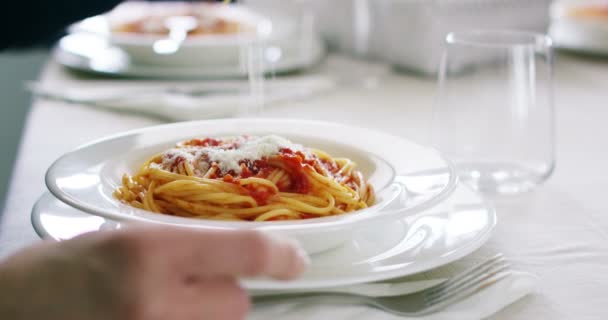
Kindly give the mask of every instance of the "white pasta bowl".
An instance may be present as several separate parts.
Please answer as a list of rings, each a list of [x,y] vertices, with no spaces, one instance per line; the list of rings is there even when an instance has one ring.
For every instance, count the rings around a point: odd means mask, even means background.
[[[439,203],[455,189],[457,179],[452,166],[434,149],[418,145],[401,138],[368,129],[325,122],[276,119],[227,119],[177,123],[135,130],[94,141],[62,156],[50,167],[46,175],[47,187],[55,197],[77,209],[121,223],[134,222],[152,223],[210,230],[227,230],[254,229],[292,238],[298,241],[308,253],[315,253],[334,248],[350,238],[351,233],[357,228],[372,222],[399,219],[422,211]],[[234,136],[243,134],[256,135],[272,134],[282,136],[298,144],[323,150],[335,157],[346,157],[356,162],[359,169],[376,191],[377,199],[374,205],[354,212],[319,218],[299,220],[259,222],[241,221],[222,221],[187,218],[160,214],[136,208],[115,199],[111,193],[121,184],[121,178],[124,173],[133,174],[144,161],[156,154],[174,146],[176,142],[198,137],[211,137]]]
[[[265,48],[263,56],[266,63],[279,63],[281,59],[300,56],[301,42],[298,38],[298,25],[288,17],[276,14],[265,16],[249,8],[242,6],[205,3],[190,4],[198,11],[220,18],[241,23],[243,30],[235,33],[194,35],[189,36],[179,44],[179,48],[174,51],[165,51],[169,35],[116,32],[116,26],[144,17],[151,12],[158,12],[165,7],[168,15],[184,3],[171,3],[125,2],[109,13],[89,18],[75,24],[69,29],[73,33],[84,33],[97,35],[108,40],[109,44],[126,52],[132,62],[139,65],[151,65],[173,67],[200,67],[239,66],[246,68],[245,54],[252,46]],[[314,51],[314,56],[321,56],[324,50],[322,43],[315,34],[308,49]]]

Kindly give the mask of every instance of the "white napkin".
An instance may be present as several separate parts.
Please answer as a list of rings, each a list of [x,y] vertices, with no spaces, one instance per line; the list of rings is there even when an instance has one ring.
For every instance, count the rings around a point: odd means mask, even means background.
[[[548,25],[548,10],[551,0],[431,0],[310,0],[306,3],[311,6],[316,15],[318,27],[330,46],[344,52],[389,62],[401,68],[429,74],[436,73],[444,46],[444,40],[447,32],[471,29],[518,29],[544,33]]]
[[[484,319],[494,314],[502,309],[534,291],[537,281],[537,277],[531,274],[522,272],[513,272],[511,275],[465,299],[437,313],[413,319],[438,320],[468,319]],[[348,319],[378,319],[382,320],[405,319],[411,318],[397,316],[371,307],[363,306],[320,304],[312,304],[303,300],[271,305],[256,306],[248,319],[252,320],[273,319],[287,319],[291,320],[310,319],[331,319],[335,320]],[[399,286],[403,289],[407,288],[407,284],[403,283]],[[418,289],[419,281],[411,283]],[[365,288],[360,286],[359,290],[367,290]]]
[[[226,83],[184,83],[172,85],[163,85],[144,83],[131,84],[126,89],[122,86],[115,85],[111,86],[105,85],[74,87],[42,87],[37,84],[30,84],[29,89],[34,93],[35,97],[105,109],[152,116],[174,121],[184,121],[240,115],[253,114],[262,108],[282,103],[308,98],[315,95],[321,94],[335,87],[335,82],[327,76],[302,76],[296,78],[276,80],[265,80],[263,84],[259,83],[250,87],[246,81]],[[195,96],[179,94],[175,92],[210,90],[210,88],[218,91],[208,94]]]

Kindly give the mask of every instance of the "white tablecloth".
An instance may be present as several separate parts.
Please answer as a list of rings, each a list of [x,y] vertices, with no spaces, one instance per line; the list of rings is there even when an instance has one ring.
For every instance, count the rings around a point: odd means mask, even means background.
[[[465,259],[471,261],[494,252],[502,252],[520,269],[536,273],[541,279],[537,293],[501,311],[492,319],[526,319],[569,320],[608,319],[608,203],[605,199],[608,189],[608,125],[608,60],[585,60],[579,57],[559,55],[556,64],[557,152],[557,170],[547,183],[532,193],[497,201],[499,223],[489,243],[472,256]],[[422,143],[427,143],[435,81],[391,72],[385,66],[365,64],[340,57],[332,57],[319,69],[347,81],[332,92],[314,98],[266,109],[263,116],[329,120],[377,128]],[[0,229],[0,257],[38,240],[29,222],[30,208],[45,189],[43,178],[46,168],[61,154],[89,140],[120,131],[156,124],[158,120],[59,103],[36,102],[29,116]],[[381,318],[382,313],[363,307],[342,308],[320,305],[309,307],[304,314],[301,306],[288,307],[276,314],[263,316],[284,319],[301,319],[303,314],[309,319],[358,319]],[[101,80],[90,78],[77,78],[50,62],[41,77],[42,82],[67,85],[76,81],[90,85],[113,83],[124,86],[124,80]]]

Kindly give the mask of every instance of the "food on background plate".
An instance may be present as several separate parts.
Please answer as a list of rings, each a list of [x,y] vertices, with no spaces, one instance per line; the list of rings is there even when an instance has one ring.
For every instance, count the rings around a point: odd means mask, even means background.
[[[275,135],[262,136],[244,136],[215,138],[205,137],[180,142],[174,147],[154,156],[143,164],[137,173],[132,176],[125,174],[119,187],[113,192],[116,198],[135,207],[159,213],[185,217],[220,220],[265,221],[307,219],[341,214],[365,208],[374,203],[374,190],[357,169],[355,162],[345,158],[335,158],[322,151],[305,147]]]
[[[229,6],[221,4],[203,3],[149,3],[141,7],[142,13],[140,12],[137,16],[126,19],[122,19],[119,23],[114,23],[111,29],[114,34],[131,34],[161,36],[162,37],[168,36],[170,32],[170,20],[176,17],[180,18],[187,17],[191,19],[197,23],[188,29],[187,36],[222,35],[231,35],[253,30],[253,26],[239,20],[237,16],[230,16]]]
[[[571,17],[585,19],[594,19],[607,22],[608,24],[608,1],[603,4],[595,4],[579,5],[571,7],[570,9],[566,11],[566,15]]]

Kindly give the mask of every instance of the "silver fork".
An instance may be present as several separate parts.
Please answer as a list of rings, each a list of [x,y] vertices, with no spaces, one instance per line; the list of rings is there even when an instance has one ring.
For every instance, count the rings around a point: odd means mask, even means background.
[[[292,293],[276,295],[255,297],[253,299],[254,304],[263,304],[274,303],[286,300],[298,299],[323,303],[360,304],[372,306],[400,316],[420,316],[436,312],[481,290],[497,282],[511,274],[508,263],[501,253],[491,258],[470,268],[439,284],[418,292],[404,295],[381,297],[372,297],[348,293],[324,293],[320,292]]]

